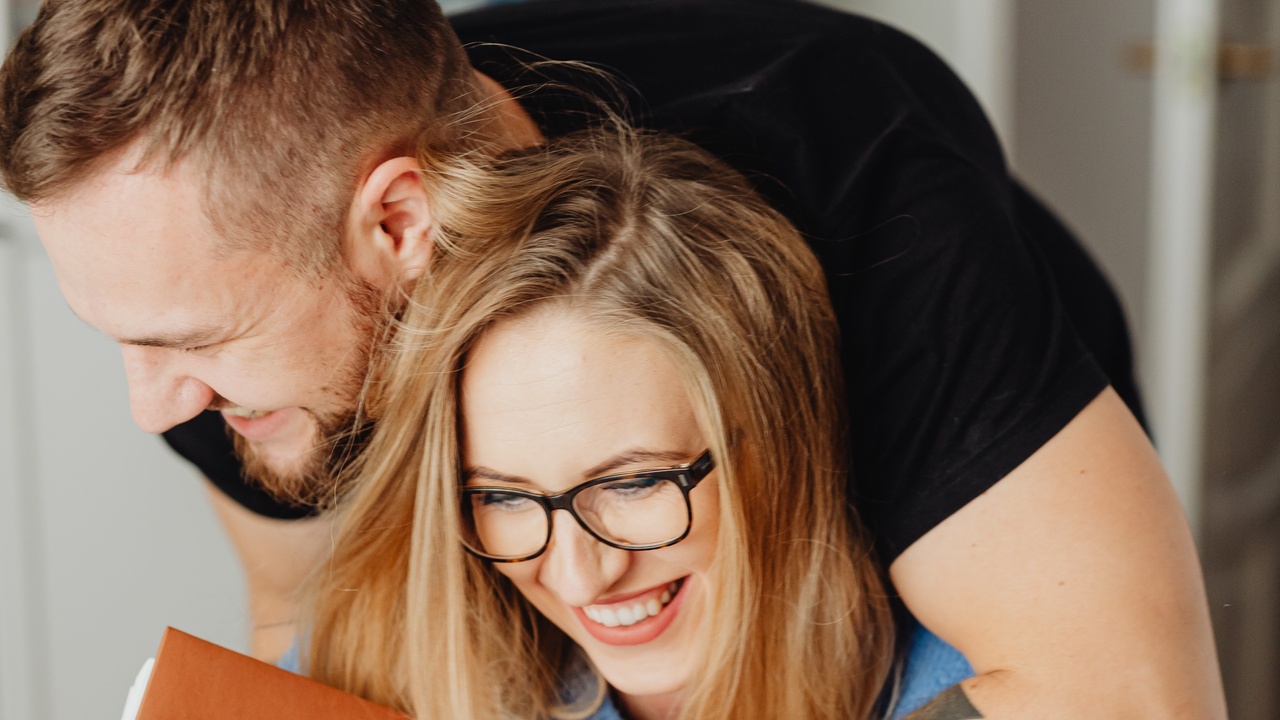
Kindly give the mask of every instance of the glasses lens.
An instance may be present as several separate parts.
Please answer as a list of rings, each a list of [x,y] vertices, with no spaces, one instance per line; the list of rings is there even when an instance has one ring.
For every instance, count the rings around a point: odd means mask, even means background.
[[[520,558],[535,554],[542,548],[548,537],[548,520],[546,512],[540,504],[524,495],[497,490],[486,490],[478,492],[467,492],[463,502],[463,520],[464,540],[472,550],[496,559]]]
[[[690,524],[690,510],[683,493],[675,482],[668,479],[641,475],[631,478],[625,478],[590,487],[578,494],[574,501],[574,509],[586,524],[599,535],[620,545],[640,547],[668,543],[684,535]]]

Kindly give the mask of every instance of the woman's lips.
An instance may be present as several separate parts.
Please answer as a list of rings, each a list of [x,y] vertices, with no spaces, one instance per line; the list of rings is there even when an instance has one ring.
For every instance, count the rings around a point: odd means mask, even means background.
[[[661,635],[674,620],[679,611],[688,583],[685,577],[675,582],[679,584],[675,592],[656,614],[629,625],[620,624],[612,628],[588,615],[588,610],[573,606],[572,611],[590,635],[599,641],[609,645],[622,646],[638,645],[649,642]],[[607,613],[614,613],[614,618],[622,612],[630,612],[630,608],[635,605],[646,607],[650,601],[659,602],[663,593],[669,592],[668,584],[626,596],[620,596],[622,602],[616,602],[614,606],[606,608],[599,604],[590,606],[593,615],[606,620],[610,619]],[[632,602],[643,597],[643,602]]]

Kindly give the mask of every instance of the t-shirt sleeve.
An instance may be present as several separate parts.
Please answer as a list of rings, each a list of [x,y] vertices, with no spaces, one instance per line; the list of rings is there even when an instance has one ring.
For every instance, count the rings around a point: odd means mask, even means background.
[[[851,498],[876,535],[884,561],[890,562],[924,534],[998,482],[1056,434],[1108,385],[1108,378],[1073,326],[1092,317],[1073,317],[1063,305],[1059,286],[1098,272],[1088,261],[1067,270],[1048,261],[1068,254],[1049,250],[1079,246],[1062,226],[1026,212],[1027,202],[1008,173],[998,140],[979,105],[950,69],[918,42],[870,21],[833,14],[798,26],[782,47],[760,59],[737,56],[739,79],[710,103],[695,94],[667,106],[701,113],[691,131],[700,143],[748,171],[771,201],[796,222],[823,263],[840,325],[852,449]]]
[[[294,520],[312,516],[316,511],[312,507],[293,504],[280,500],[244,476],[240,463],[235,454],[228,427],[217,412],[206,411],[187,422],[176,426],[163,434],[164,441],[182,457],[194,465],[224,494],[253,513],[270,518]]]
[[[1056,292],[1056,279],[1006,202],[997,184],[976,167],[943,151],[919,147],[895,150],[892,170],[885,173],[882,207],[893,213],[859,237],[855,247],[824,250],[844,257],[832,258],[830,282],[841,325],[854,459],[853,497],[875,527],[889,562],[913,542],[1000,480],[1051,438],[1108,385],[1108,379],[1078,338]],[[908,146],[922,141],[909,138],[899,141]]]
[[[813,246],[823,260],[841,326],[854,461],[851,495],[875,530],[889,563],[913,542],[1004,477],[1048,441],[1108,385],[1108,378],[1079,337],[1059,295],[1059,284],[1074,278],[1057,274],[1044,249],[1076,242],[1058,226],[1034,222],[1023,213],[996,138],[978,105],[949,70],[915,42],[883,30],[852,67],[875,82],[844,74],[854,89],[845,113],[849,133],[826,128],[827,155],[808,149],[811,181],[794,202],[822,205],[811,209]]]

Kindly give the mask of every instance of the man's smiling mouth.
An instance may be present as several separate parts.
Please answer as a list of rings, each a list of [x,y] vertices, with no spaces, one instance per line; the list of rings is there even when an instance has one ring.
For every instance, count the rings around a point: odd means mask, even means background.
[[[271,411],[254,410],[238,406],[233,406],[221,409],[221,412],[227,415],[249,419],[256,419],[267,416]]]
[[[280,432],[288,432],[292,425],[296,429],[299,413],[289,409],[265,411],[251,409],[238,406],[228,406],[220,409],[223,419],[232,429],[246,440],[253,442],[265,442],[280,438]],[[306,437],[307,447],[301,450],[309,450],[314,444],[314,440],[309,433]]]

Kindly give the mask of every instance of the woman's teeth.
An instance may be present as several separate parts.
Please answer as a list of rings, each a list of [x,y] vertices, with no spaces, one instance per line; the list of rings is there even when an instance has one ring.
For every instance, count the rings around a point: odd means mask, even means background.
[[[255,419],[270,414],[270,411],[266,411],[252,410],[238,406],[236,407],[224,408],[222,412],[229,415],[250,419]]]
[[[660,597],[652,598],[643,602],[605,606],[585,606],[583,611],[589,619],[607,627],[624,627],[633,625],[650,617],[658,615],[671,600],[679,589],[681,581],[674,581],[665,588]]]

